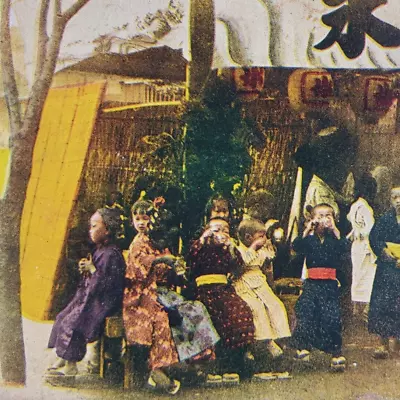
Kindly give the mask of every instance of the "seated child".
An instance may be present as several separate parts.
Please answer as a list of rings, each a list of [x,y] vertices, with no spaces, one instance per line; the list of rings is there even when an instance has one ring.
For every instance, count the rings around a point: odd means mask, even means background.
[[[74,297],[65,309],[57,315],[50,337],[48,347],[55,348],[58,359],[48,370],[47,375],[66,376],[74,376],[78,373],[77,362],[82,360],[85,355],[87,343],[93,342],[99,338],[105,318],[121,308],[124,283],[125,263],[120,250],[114,243],[116,234],[120,224],[119,214],[112,210],[103,208],[98,210],[91,216],[89,235],[96,247],[92,256],[79,262],[79,266],[83,279]]]
[[[265,226],[257,220],[253,219],[245,219],[240,224],[238,228],[238,234],[240,242],[238,248],[245,263],[244,273],[234,283],[234,287],[238,295],[248,304],[252,311],[255,328],[255,340],[260,341],[266,341],[268,349],[273,357],[279,357],[283,352],[281,348],[275,343],[274,339],[287,337],[291,336],[286,310],[283,304],[274,293],[267,281],[266,276],[263,272],[262,267],[270,264],[274,254],[274,250],[271,243],[268,245]]]
[[[146,384],[152,389],[163,388],[163,382],[170,380],[166,388],[168,393],[175,394],[179,389],[180,385],[179,381],[169,379],[165,372],[166,368],[183,361],[187,361],[210,350],[218,342],[219,337],[213,326],[207,311],[202,303],[195,301],[187,301],[177,293],[171,290],[179,281],[180,271],[170,266],[172,257],[168,250],[164,248],[167,232],[162,233],[160,228],[163,211],[150,201],[140,200],[132,206],[132,215],[134,226],[138,233],[135,237],[129,249],[126,272],[127,286],[124,293],[123,308],[123,315],[127,344],[131,346],[141,346],[148,349],[148,364],[151,371]]]
[[[206,307],[213,323],[222,340],[222,345],[229,350],[232,357],[236,356],[242,360],[248,346],[254,342],[254,327],[252,314],[249,307],[236,293],[229,281],[231,275],[237,273],[243,266],[243,262],[239,252],[235,247],[229,235],[229,225],[224,219],[211,219],[207,228],[199,239],[193,243],[188,256],[188,261],[191,271],[191,277],[196,281],[196,296]],[[228,374],[232,380],[239,381],[239,374]]]
[[[348,242],[346,238],[341,237],[334,220],[334,210],[330,205],[322,203],[315,206],[312,210],[311,219],[308,223],[302,237],[296,238],[293,243],[293,249],[306,257],[308,276],[303,285],[303,291],[296,304],[295,309],[297,323],[293,335],[293,343],[297,349],[296,360],[309,361],[309,352],[313,347],[328,353],[332,354],[331,366],[332,370],[341,370],[345,368],[346,360],[342,353],[341,314],[340,310],[338,280],[336,278],[336,271],[340,268],[341,258],[347,250]]]

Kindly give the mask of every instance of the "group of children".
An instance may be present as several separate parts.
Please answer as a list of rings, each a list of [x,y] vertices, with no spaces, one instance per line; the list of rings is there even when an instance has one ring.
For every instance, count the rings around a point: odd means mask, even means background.
[[[303,291],[296,305],[296,325],[294,331],[290,331],[286,309],[269,284],[267,278],[275,252],[264,223],[251,217],[243,219],[237,228],[236,238],[231,236],[228,201],[219,199],[210,209],[207,222],[199,238],[193,241],[185,261],[172,255],[155,233],[160,231],[164,205],[162,201],[154,202],[139,199],[131,208],[132,223],[137,233],[130,246],[125,262],[121,252],[115,244],[121,214],[113,208],[101,208],[91,217],[89,235],[96,247],[92,256],[78,262],[83,276],[81,284],[72,301],[57,317],[49,342],[49,348],[55,348],[58,358],[46,373],[51,376],[73,376],[78,373],[76,364],[85,356],[86,344],[98,339],[105,318],[117,312],[121,305],[127,345],[134,346],[134,354],[147,360],[148,373],[145,384],[152,389],[162,388],[171,394],[177,393],[181,383],[170,376],[171,367],[183,363],[206,366],[205,382],[209,384],[238,383],[240,378],[254,376],[260,379],[267,375],[258,365],[259,352],[254,350],[261,347],[273,358],[280,358],[284,351],[278,343],[280,339],[288,338],[297,351],[295,358],[301,362],[308,362],[313,347],[332,354],[331,365],[332,369],[344,369],[346,361],[342,353],[341,324],[338,285],[335,271],[341,267],[340,256],[346,251],[347,239],[341,236],[336,226],[333,208],[327,204],[316,205],[302,237],[295,240],[293,249],[304,256],[308,269],[308,279],[304,282]],[[183,296],[179,288],[191,287]]]

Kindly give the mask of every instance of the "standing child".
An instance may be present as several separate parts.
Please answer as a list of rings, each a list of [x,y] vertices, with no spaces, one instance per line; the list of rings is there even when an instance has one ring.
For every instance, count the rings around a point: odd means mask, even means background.
[[[342,353],[342,330],[338,282],[336,278],[336,272],[341,266],[341,258],[347,250],[348,243],[347,239],[341,237],[334,220],[335,216],[332,206],[322,203],[313,207],[310,220],[307,225],[302,238],[298,237],[293,243],[294,250],[306,257],[308,276],[303,285],[303,291],[296,304],[295,309],[297,324],[293,334],[293,342],[297,349],[296,360],[309,361],[309,352],[313,347],[332,355],[331,366],[332,370],[343,370],[346,364],[346,360]]]
[[[83,276],[81,284],[71,302],[62,312],[58,314],[50,336],[48,347],[55,348],[58,359],[48,370],[48,375],[59,376],[74,376],[78,373],[77,362],[82,360],[85,355],[87,343],[93,342],[99,338],[105,318],[121,308],[124,282],[125,263],[120,250],[114,243],[116,234],[120,224],[119,214],[112,210],[103,208],[96,211],[91,217],[89,234],[92,241],[96,246],[93,256],[80,260],[79,266]]]
[[[238,248],[245,263],[245,268],[244,273],[233,283],[237,294],[248,304],[252,311],[255,328],[255,339],[259,341],[266,341],[268,349],[273,357],[278,357],[282,355],[283,351],[274,340],[280,338],[289,337],[291,334],[285,307],[275,294],[267,282],[266,277],[262,270],[263,267],[269,266],[274,255],[274,250],[271,243],[268,245],[265,226],[257,220],[253,219],[246,219],[241,222],[238,228],[238,235],[241,243]]]
[[[386,358],[390,355],[389,341],[391,338],[395,339],[395,347],[398,347],[400,336],[400,259],[398,249],[400,246],[400,185],[396,182],[391,189],[390,196],[391,207],[384,215],[379,218],[370,233],[370,241],[371,247],[377,258],[377,267],[372,290],[369,314],[368,319],[368,332],[379,336],[380,344],[374,351],[374,358]]]
[[[353,302],[353,315],[360,313],[367,317],[371,295],[376,269],[376,257],[371,248],[369,240],[369,234],[375,222],[373,208],[371,207],[376,191],[376,181],[369,175],[364,175],[356,182],[355,191],[357,201],[353,203],[347,216],[352,225],[352,230],[348,236],[352,243],[351,249],[352,273],[351,298]]]

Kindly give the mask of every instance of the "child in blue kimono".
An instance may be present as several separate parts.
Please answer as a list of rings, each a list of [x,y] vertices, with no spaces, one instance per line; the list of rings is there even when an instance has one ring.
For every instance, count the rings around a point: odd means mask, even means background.
[[[296,359],[302,361],[309,361],[311,348],[316,348],[332,355],[331,366],[332,370],[343,370],[346,364],[346,360],[342,353],[342,329],[338,281],[336,277],[336,272],[341,266],[341,260],[348,247],[348,240],[340,235],[339,231],[335,224],[335,215],[332,206],[323,203],[313,207],[310,220],[307,225],[302,237],[297,237],[293,243],[293,250],[305,256],[308,270],[308,276],[304,283],[302,292],[295,306],[297,324],[293,334],[293,343],[297,349]]]
[[[121,309],[125,278],[125,262],[120,250],[114,243],[120,224],[119,213],[114,210],[103,208],[96,211],[91,217],[89,233],[90,239],[96,246],[93,254],[79,262],[79,267],[82,274],[82,280],[74,297],[65,309],[57,315],[50,337],[48,347],[55,348],[58,357],[55,363],[48,369],[47,374],[54,376],[75,376],[78,372],[77,363],[84,358],[86,351],[86,345],[97,340],[100,336],[104,321],[106,317]]]

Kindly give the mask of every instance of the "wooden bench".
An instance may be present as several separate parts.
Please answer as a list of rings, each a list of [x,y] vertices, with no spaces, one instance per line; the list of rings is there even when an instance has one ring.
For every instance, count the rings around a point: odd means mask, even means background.
[[[285,305],[287,312],[289,321],[289,325],[292,331],[296,325],[295,306],[297,300],[301,293],[302,289],[302,282],[300,278],[280,278],[275,281],[275,291],[277,295]]]
[[[104,378],[105,374],[106,354],[105,350],[106,344],[106,339],[115,339],[117,338],[123,340],[125,337],[124,325],[122,315],[107,317],[105,321],[104,332],[100,340],[100,377]],[[125,352],[123,363],[124,367],[123,386],[124,389],[131,389],[133,385],[133,356],[132,351],[128,345]]]
[[[276,280],[275,279],[274,285],[275,283],[275,290],[278,296],[281,295],[300,295],[302,288],[302,282],[300,278],[294,278],[288,277],[290,278],[280,278]]]

